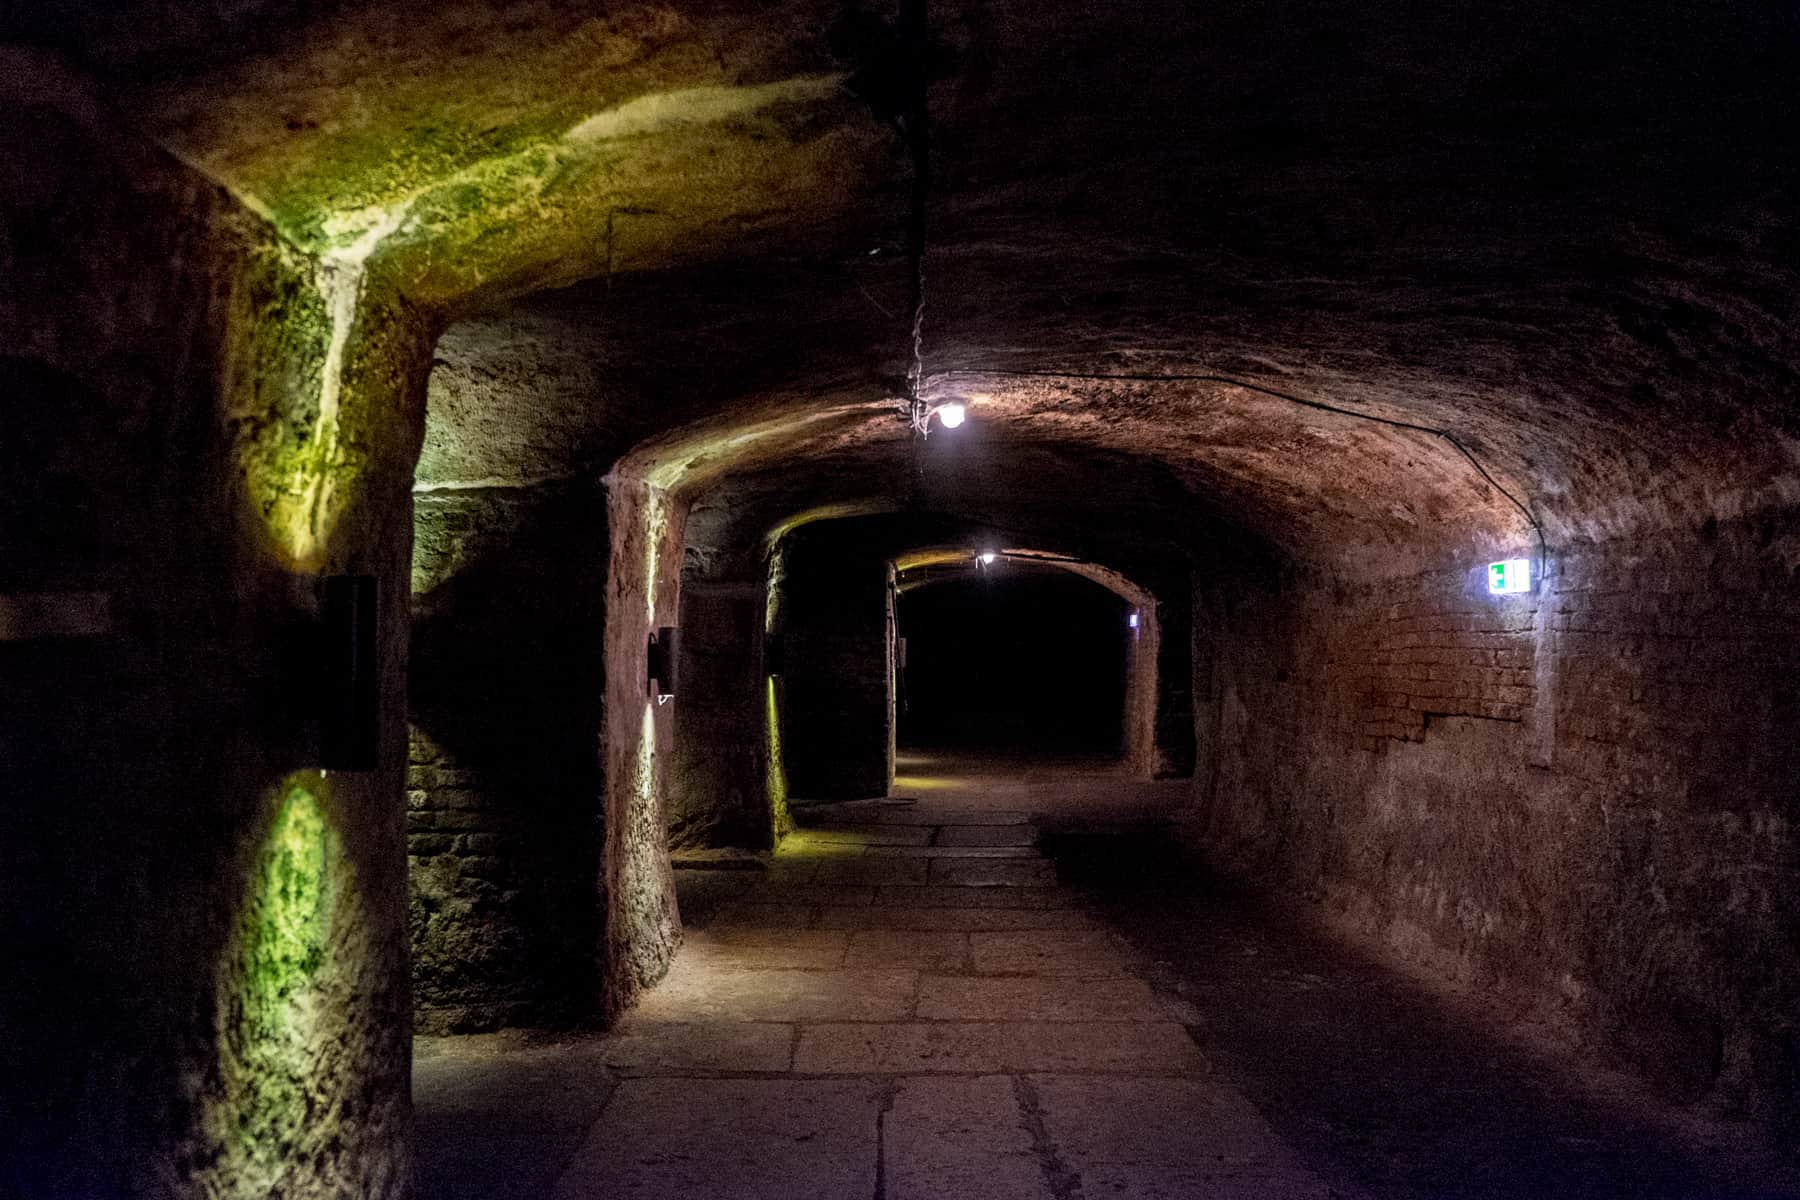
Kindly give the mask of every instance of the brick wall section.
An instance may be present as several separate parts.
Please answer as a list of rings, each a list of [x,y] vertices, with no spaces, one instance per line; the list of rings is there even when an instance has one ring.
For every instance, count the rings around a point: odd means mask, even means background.
[[[409,691],[411,730],[407,787],[414,992],[421,1032],[578,1023],[593,1017],[599,1003],[600,863],[604,833],[599,749],[604,679],[602,645],[607,525],[604,498],[595,484],[424,493],[415,503],[414,612]]]
[[[1506,721],[1522,721],[1535,697],[1535,641],[1532,635],[1538,607],[1536,595],[1513,598],[1472,596],[1468,579],[1461,574],[1409,580],[1400,588],[1404,596],[1381,605],[1380,595],[1361,597],[1357,606],[1365,612],[1359,636],[1350,640],[1343,662],[1357,700],[1354,722],[1361,749],[1379,753],[1389,740],[1423,741],[1429,717],[1462,716]]]
[[[1686,536],[1562,549],[1549,588],[1530,598],[1483,600],[1460,571],[1352,592],[1291,577],[1210,589],[1197,607],[1197,732],[1202,750],[1194,831],[1217,855],[1324,901],[1326,911],[1403,953],[1464,977],[1520,989],[1681,1096],[1800,1127],[1800,799],[1800,586],[1783,550],[1795,544],[1792,518]]]

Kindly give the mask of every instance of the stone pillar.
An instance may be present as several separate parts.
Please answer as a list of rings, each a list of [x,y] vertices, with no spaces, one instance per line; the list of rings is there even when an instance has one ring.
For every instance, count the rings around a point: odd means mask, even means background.
[[[769,789],[768,687],[762,655],[765,610],[763,582],[686,582],[682,588],[681,691],[675,707],[675,737],[669,771],[670,841],[677,846],[771,849],[782,831]]]
[[[599,1003],[599,879],[604,835],[599,744],[605,683],[603,648],[608,523],[604,493],[596,481],[578,479],[541,486],[421,486],[415,497],[414,597],[409,692],[411,743],[408,786],[413,972],[419,1029],[428,1032],[574,1024],[593,1018]]]
[[[680,942],[680,925],[668,852],[667,768],[679,695],[661,704],[647,685],[649,636],[660,627],[677,625],[685,508],[678,499],[643,480],[615,473],[606,479],[611,550],[607,570],[605,646],[606,684],[603,738],[606,836],[603,865],[606,954],[602,1001],[607,1016],[630,1004],[637,993],[661,977]]]
[[[0,439],[0,529],[23,541],[0,546],[0,594],[105,595],[105,619],[81,635],[0,641],[0,753],[7,796],[0,808],[0,936],[12,957],[0,987],[0,1106],[7,1114],[0,1192],[23,1197],[405,1198],[410,1186],[403,772],[406,566],[411,526],[407,494],[432,330],[365,280],[359,266],[314,260],[167,156],[113,130],[84,86],[52,64],[0,50],[0,100],[13,115],[0,139],[0,175],[43,182],[0,194],[0,324],[7,427]],[[380,753],[376,770],[325,771],[319,737],[320,578],[339,572],[377,577]]]
[[[885,795],[892,779],[893,745],[891,568],[884,557],[809,528],[794,534],[787,558],[783,612],[785,655],[783,742],[790,793],[800,799],[842,799]]]
[[[1134,776],[1148,779],[1156,775],[1159,755],[1156,718],[1159,698],[1158,675],[1161,627],[1154,601],[1135,609],[1137,624],[1128,631],[1126,644],[1125,683],[1122,719],[1122,759],[1125,769]]]

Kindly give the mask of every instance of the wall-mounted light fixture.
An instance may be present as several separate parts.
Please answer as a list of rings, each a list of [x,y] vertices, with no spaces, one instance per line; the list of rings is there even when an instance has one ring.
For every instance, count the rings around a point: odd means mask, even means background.
[[[966,405],[954,402],[940,405],[933,410],[941,425],[947,429],[955,429],[964,424],[967,414]]]
[[[377,650],[377,579],[371,575],[337,575],[322,580],[322,685],[320,715],[321,766],[328,770],[369,771],[378,767],[380,720],[380,677]]]
[[[1531,559],[1518,559],[1489,563],[1488,568],[1488,589],[1491,594],[1514,594],[1527,593],[1532,590]]]
[[[647,658],[647,691],[655,696],[659,705],[674,699],[676,692],[679,632],[676,627],[660,627],[650,634]]]
[[[1140,623],[1140,618],[1138,612],[1134,610],[1129,614],[1127,623],[1129,628],[1133,630],[1138,630]]]
[[[996,552],[990,550],[980,552],[977,556],[978,562],[984,567],[992,564],[998,556]]]

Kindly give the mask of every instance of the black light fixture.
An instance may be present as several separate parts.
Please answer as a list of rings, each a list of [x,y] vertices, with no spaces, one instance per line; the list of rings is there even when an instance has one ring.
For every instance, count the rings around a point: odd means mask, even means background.
[[[657,629],[650,635],[647,660],[647,687],[650,693],[656,696],[659,704],[672,700],[676,693],[679,631],[677,627],[665,626]]]
[[[380,679],[377,655],[377,579],[371,575],[337,575],[324,578],[321,598],[322,636],[320,731],[321,766],[329,770],[370,771],[378,767],[380,719]]]

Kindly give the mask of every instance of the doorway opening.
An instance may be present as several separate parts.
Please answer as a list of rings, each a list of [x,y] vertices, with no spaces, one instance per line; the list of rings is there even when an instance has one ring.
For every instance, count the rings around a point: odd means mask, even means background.
[[[1136,609],[1117,594],[1081,576],[1002,561],[902,588],[896,606],[896,700],[899,750],[903,756],[943,755],[1117,763],[1125,753],[1128,680]]]

